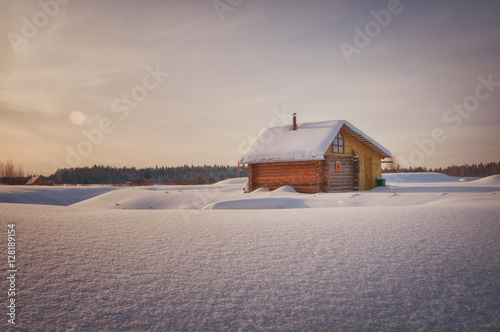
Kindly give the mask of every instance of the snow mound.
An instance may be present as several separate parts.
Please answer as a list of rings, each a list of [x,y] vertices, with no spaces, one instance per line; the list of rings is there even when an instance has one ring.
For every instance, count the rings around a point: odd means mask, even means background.
[[[107,193],[72,205],[74,207],[115,209],[127,209],[140,210],[144,209],[163,210],[199,210],[208,204],[218,201],[233,199],[244,192],[240,181],[230,181],[229,183],[208,185],[195,185],[177,186],[163,185],[144,187],[134,187]]]
[[[251,193],[266,193],[271,191],[267,188],[259,188],[255,190]]]
[[[500,175],[494,175],[490,176],[478,179],[473,181],[474,184],[489,185],[500,185]]]
[[[289,186],[283,186],[279,188],[274,190],[273,192],[278,193],[297,193],[297,192],[293,187]]]
[[[232,185],[236,184],[245,185],[248,180],[248,178],[246,177],[242,177],[240,178],[235,178],[223,180],[216,183],[213,185]]]
[[[257,198],[223,201],[210,204],[204,207],[203,210],[254,210],[277,209],[289,209],[308,208],[304,200],[298,198],[286,197],[288,198],[276,197],[269,197],[267,198]]]

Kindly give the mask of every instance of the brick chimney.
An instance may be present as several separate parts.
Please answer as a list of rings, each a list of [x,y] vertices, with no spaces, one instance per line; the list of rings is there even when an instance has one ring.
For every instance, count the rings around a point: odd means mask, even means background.
[[[291,115],[293,116],[293,120],[292,131],[293,131],[297,130],[297,126],[296,115],[298,114],[294,113]]]

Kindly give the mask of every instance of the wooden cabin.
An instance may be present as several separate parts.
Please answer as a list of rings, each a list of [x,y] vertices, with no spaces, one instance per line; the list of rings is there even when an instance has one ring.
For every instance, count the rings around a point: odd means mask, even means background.
[[[389,151],[350,123],[344,120],[340,120],[298,124],[294,115],[293,124],[263,129],[257,138],[240,158],[239,163],[245,167],[249,178],[247,191],[251,192],[259,188],[267,188],[271,190],[287,185],[302,193],[337,192],[364,190],[369,190],[375,187],[377,178],[381,177],[381,160],[392,157]]]
[[[25,184],[28,185],[46,185],[45,181],[39,176],[34,176]]]

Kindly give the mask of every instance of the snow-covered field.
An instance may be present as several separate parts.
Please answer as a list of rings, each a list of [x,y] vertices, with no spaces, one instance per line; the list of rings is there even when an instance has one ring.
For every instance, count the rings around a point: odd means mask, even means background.
[[[384,174],[388,187],[365,192],[308,195],[296,193],[290,188],[242,194],[245,179],[235,179],[208,186],[96,187],[20,187],[0,186],[1,243],[4,248],[0,294],[2,329],[14,330],[7,320],[10,281],[7,263],[7,224],[15,224],[16,236],[16,329],[35,331],[179,331],[183,330],[266,331],[499,331],[500,325],[500,176],[477,179],[458,179],[439,174]]]

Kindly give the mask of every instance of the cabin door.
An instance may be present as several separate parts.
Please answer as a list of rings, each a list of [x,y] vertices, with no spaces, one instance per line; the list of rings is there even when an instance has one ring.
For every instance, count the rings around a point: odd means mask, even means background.
[[[373,168],[373,162],[372,157],[365,157],[365,190],[370,190],[374,188]]]

